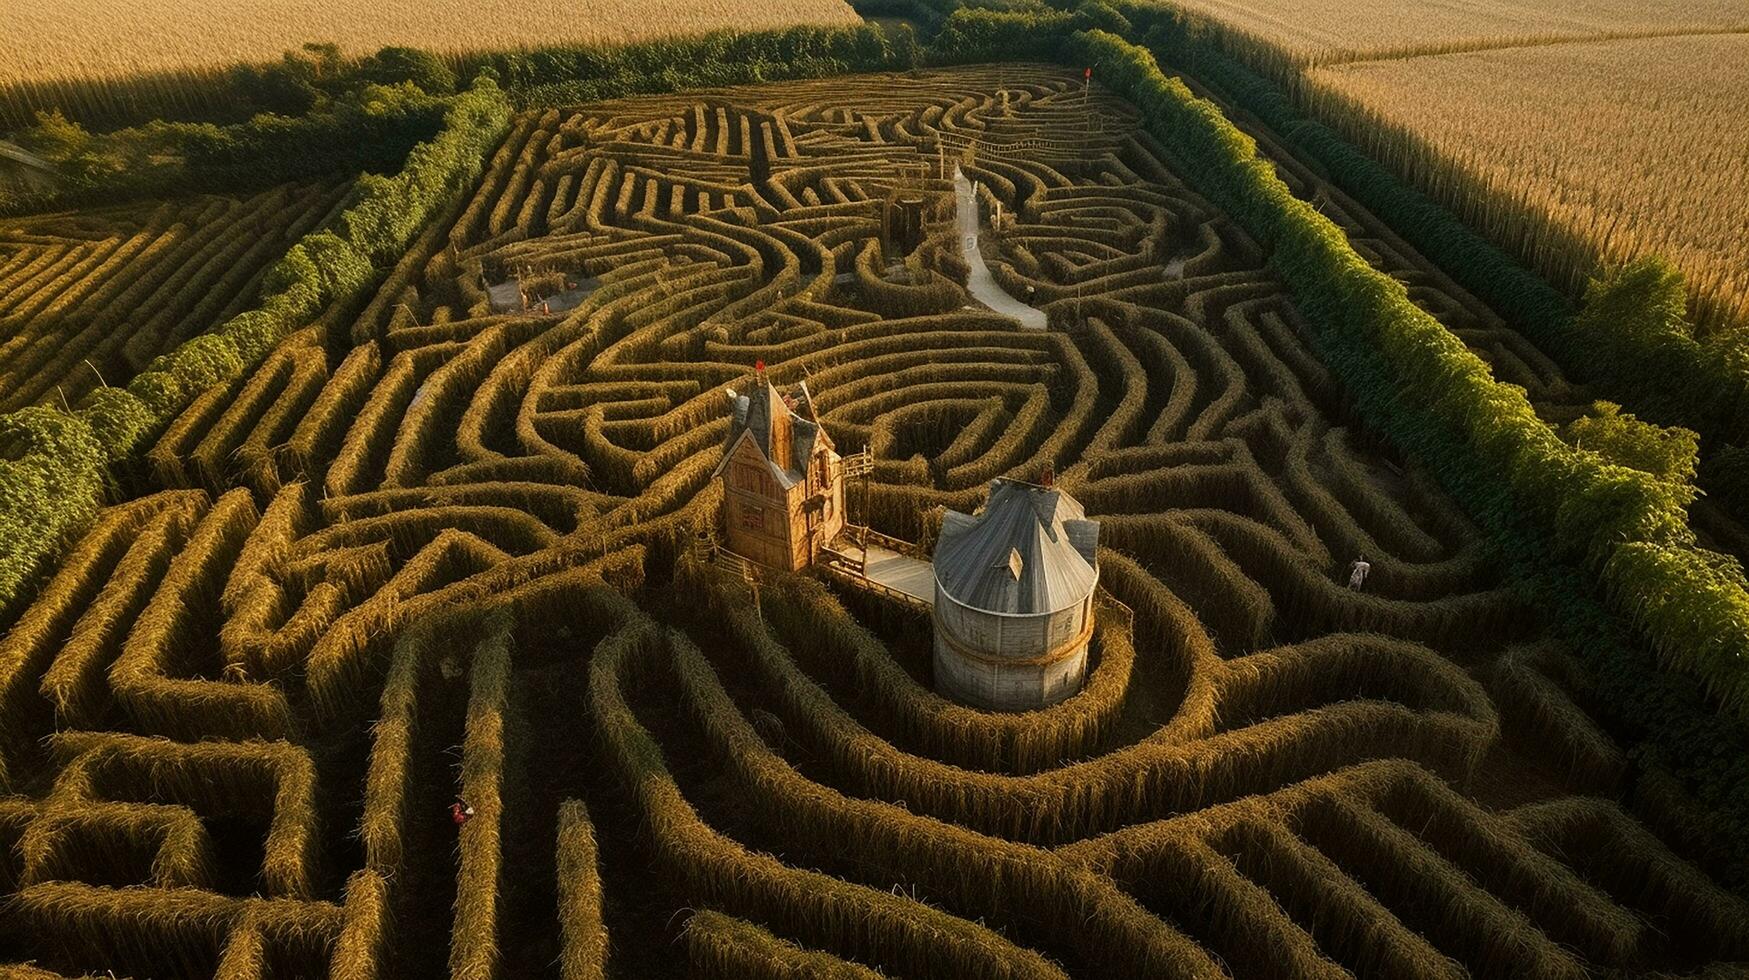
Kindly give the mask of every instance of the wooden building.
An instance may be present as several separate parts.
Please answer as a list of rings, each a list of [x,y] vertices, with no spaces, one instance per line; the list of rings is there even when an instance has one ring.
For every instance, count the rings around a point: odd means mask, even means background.
[[[905,196],[895,194],[886,199],[883,210],[883,253],[891,259],[902,259],[908,256],[920,246],[925,236],[925,200],[921,194]]]
[[[750,392],[725,391],[733,417],[723,459],[712,476],[723,483],[722,523],[723,541],[728,550],[766,567],[795,571],[810,566],[841,532],[845,523],[844,464],[819,420],[805,382],[797,385],[788,393],[780,392],[760,371]]]
[[[888,263],[902,261],[916,251],[926,237],[927,208],[930,194],[929,164],[899,164],[894,167],[896,175],[883,200],[880,214],[883,257]]]

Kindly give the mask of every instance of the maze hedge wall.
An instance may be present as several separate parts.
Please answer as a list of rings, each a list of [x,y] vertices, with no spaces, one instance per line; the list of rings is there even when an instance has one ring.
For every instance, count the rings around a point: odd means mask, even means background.
[[[1492,384],[1480,364],[1446,341],[1448,351],[1416,374],[1374,366],[1371,376],[1431,380],[1432,372],[1454,369],[1477,380],[1446,393],[1472,392],[1462,415],[1455,399],[1433,407],[1423,415],[1433,426],[1456,424],[1460,431],[1406,442],[1451,463],[1442,471],[1448,481],[1468,481],[1468,498],[1483,504],[1499,525],[1523,528],[1526,515],[1558,558],[1584,560],[1600,571],[1614,606],[1646,631],[1666,663],[1701,678],[1728,710],[1749,711],[1749,598],[1737,566],[1692,545],[1682,488],[1564,449],[1519,398]],[[367,267],[357,254],[357,242],[386,243],[362,250],[385,262],[417,227],[407,219],[429,209],[406,208],[369,217],[370,197],[349,212],[353,225],[374,219],[377,227],[345,230],[351,242],[322,234],[295,249],[276,271],[275,291],[262,308],[191,344],[132,381],[126,391],[97,390],[84,414],[113,458],[127,459],[140,436],[212,383],[257,360],[292,324],[320,307],[322,299],[358,288]],[[947,18],[933,53],[938,61],[1050,51],[1064,31],[1097,23],[1123,30],[1130,22],[1106,4],[1083,4],[1075,13],[957,10]],[[31,530],[0,546],[0,599],[9,599],[65,534],[64,527],[76,527],[92,504],[43,489],[53,484],[42,452],[21,439],[6,463],[17,476],[10,497],[50,518],[21,522]],[[1325,301],[1348,316],[1377,299],[1329,292],[1345,260],[1366,280],[1363,261],[1347,257],[1338,231],[1313,231],[1285,238],[1274,225],[1293,213],[1284,188],[1263,208],[1234,208],[1265,241],[1289,245],[1289,261],[1302,262],[1301,289],[1324,289]],[[872,32],[795,31],[774,35],[767,49],[746,46],[758,36],[716,38],[732,48],[737,62],[757,66],[787,57],[802,63],[861,64],[890,57],[890,51]],[[505,68],[546,75],[601,72],[600,59],[547,52],[543,63],[505,62]],[[1418,311],[1405,297],[1385,298],[1370,317],[1377,329],[1408,337]],[[1197,160],[1218,178],[1217,165],[1243,171],[1244,147],[1217,152]],[[642,59],[679,52],[640,45],[629,59],[610,63],[623,76]],[[1225,188],[1228,196],[1269,202],[1268,183]],[[1337,235],[1305,258],[1291,259],[1291,247]],[[1402,404],[1372,404],[1380,419],[1409,417]],[[1516,444],[1482,447],[1482,439],[1518,433]],[[1422,315],[1424,336],[1437,340],[1445,332]],[[1380,348],[1361,344],[1350,349],[1363,357]],[[29,415],[11,423],[16,428],[42,422]],[[1380,276],[1369,280],[1388,293],[1393,286]],[[1316,221],[1289,226],[1316,229]]]
[[[879,29],[867,25],[848,29],[801,28],[757,33],[723,32],[696,38],[614,47],[554,47],[521,54],[476,56],[463,67],[474,79],[473,90],[451,101],[437,139],[413,149],[399,178],[363,177],[340,236],[318,232],[299,244],[275,269],[263,305],[152,365],[124,389],[98,388],[75,418],[54,417],[52,408],[0,418],[8,437],[0,467],[0,624],[8,621],[45,566],[90,519],[106,477],[102,460],[73,450],[83,420],[110,462],[126,463],[135,456],[145,435],[154,431],[194,395],[259,360],[283,334],[308,320],[331,299],[355,294],[370,276],[370,259],[390,261],[437,208],[432,194],[453,194],[477,173],[478,163],[507,124],[508,101],[493,79],[508,75],[525,99],[581,98],[773,77],[798,77],[915,63],[914,49],[889,43]]]
[[[1433,465],[1447,484],[1494,526],[1514,531],[1529,527],[1556,561],[1584,562],[1602,579],[1614,608],[1645,632],[1667,666],[1698,676],[1727,711],[1749,719],[1749,591],[1736,561],[1698,547],[1686,513],[1694,490],[1609,462],[1596,453],[1566,445],[1537,415],[1522,390],[1495,381],[1489,368],[1434,318],[1410,301],[1404,286],[1374,269],[1350,247],[1342,230],[1295,196],[1219,109],[1160,72],[1149,52],[1103,31],[1075,37],[1070,58],[1087,62],[1119,91],[1134,100],[1203,186],[1273,251],[1271,262],[1293,286],[1333,364],[1344,373],[1363,412],[1408,450]]]
[[[1446,258],[1441,267],[1540,344],[1543,334],[1529,321],[1565,308],[1562,298],[1536,277],[1318,124],[1296,116],[1286,95],[1234,61],[1213,42],[1187,34],[1169,13],[1125,3],[1123,12],[1148,29],[1146,42],[1238,102],[1238,106],[1279,127],[1272,131],[1245,124],[1270,150],[1278,166],[1299,167],[1298,156],[1317,169],[1318,178],[1294,192],[1329,213],[1336,184],[1394,218],[1384,236],[1394,241],[1397,230],[1426,255]],[[1657,671],[1620,623],[1599,607],[1595,577],[1577,567],[1552,562],[1534,529],[1505,527],[1499,531],[1515,558],[1519,577],[1567,639],[1595,663],[1600,694],[1618,717],[1637,730],[1642,755],[1682,771],[1712,804],[1735,813],[1737,825],[1749,827],[1749,737],[1733,716],[1717,717],[1687,676]],[[1618,300],[1588,306],[1583,330],[1602,330],[1593,346],[1608,350],[1619,360],[1655,376],[1670,350],[1657,337],[1660,332],[1687,333],[1679,318],[1683,301],[1681,284],[1667,281],[1657,290],[1624,289],[1631,307]],[[1545,384],[1554,363],[1536,364],[1546,356],[1489,313],[1482,318],[1500,325],[1484,329],[1475,324],[1453,326],[1473,351],[1489,360],[1497,378],[1530,388],[1539,415],[1552,419],[1571,418],[1576,405],[1587,407],[1595,396],[1566,383]],[[1749,542],[1733,529],[1749,499],[1749,468],[1737,465],[1746,452],[1713,439],[1701,462],[1701,484],[1709,496],[1691,506],[1692,522],[1739,557],[1749,553]],[[1416,302],[1433,311],[1422,278],[1409,269],[1379,264],[1378,240],[1365,240],[1365,229],[1346,225],[1348,235],[1375,266],[1410,285]],[[1713,386],[1712,381],[1657,386],[1660,397],[1688,397],[1708,391],[1730,395],[1730,383]],[[1620,388],[1604,388],[1644,414],[1664,418],[1661,407]],[[1620,278],[1629,283],[1663,275],[1653,259]],[[1671,305],[1655,309],[1644,305],[1647,298],[1671,297]],[[1592,373],[1581,363],[1575,374]]]
[[[1681,317],[1685,299],[1679,282],[1674,283],[1674,311],[1654,305],[1672,295],[1672,287],[1636,290],[1639,301],[1625,309],[1602,303],[1582,316],[1559,291],[1319,121],[1302,115],[1284,91],[1228,54],[1213,39],[1193,35],[1172,15],[1125,6],[1145,31],[1139,40],[1167,61],[1183,67],[1255,115],[1306,156],[1321,163],[1335,182],[1556,358],[1571,376],[1598,384],[1606,395],[1645,419],[1694,429],[1705,438],[1709,454],[1749,443],[1749,361],[1740,338],[1722,334],[1697,342]],[[1653,261],[1638,270],[1639,277],[1675,274]]]
[[[124,200],[254,189],[281,182],[325,179],[337,173],[390,172],[399,169],[411,147],[437,133],[449,101],[406,85],[391,87],[369,85],[336,96],[317,109],[300,116],[265,114],[231,125],[157,122],[117,132],[91,134],[57,116],[46,117],[19,139],[44,144],[40,148],[56,167],[56,180],[40,192],[7,193],[0,187],[0,215],[37,213],[91,207]]]
[[[251,195],[210,194],[0,221],[0,246],[9,256],[0,266],[0,327],[6,334],[0,353],[0,410],[9,411],[30,405],[75,406],[100,385],[124,385],[152,359],[258,305],[269,271],[303,236],[326,225],[344,207],[352,191],[352,180],[309,185],[282,185]]]
[[[476,178],[485,158],[509,124],[509,105],[490,78],[481,78],[468,93],[456,98],[436,139],[413,148],[402,171],[392,178],[364,175],[335,232],[318,231],[301,240],[267,275],[261,305],[155,359],[123,388],[97,387],[76,414],[39,406],[4,417],[7,452],[0,465],[0,607],[11,611],[47,561],[88,524],[101,500],[108,464],[132,460],[144,440],[206,389],[237,376],[266,356],[280,340],[331,304],[348,300],[374,283],[373,260],[391,261],[426,223]]]
[[[1444,406],[1425,416],[1392,399],[1360,405],[1392,437],[1445,464],[1441,478],[1508,543],[1522,580],[1575,644],[1592,654],[1615,707],[1646,739],[1645,749],[1705,787],[1705,797],[1749,822],[1749,773],[1741,696],[1746,664],[1743,630],[1749,618],[1741,568],[1731,557],[1695,547],[1684,508],[1693,490],[1648,478],[1562,446],[1519,393],[1494,383],[1480,363],[1407,300],[1395,283],[1375,273],[1370,280],[1399,295],[1381,312],[1369,301],[1335,300],[1343,315],[1388,330],[1393,317],[1415,322],[1457,375],[1471,377],[1473,394],[1506,398],[1470,417],[1484,423],[1469,433],[1440,432],[1450,419]],[[1558,356],[1585,341],[1592,362],[1600,345],[1624,371],[1640,372],[1640,387],[1610,381],[1604,390],[1665,421],[1689,421],[1714,437],[1702,473],[1718,504],[1742,514],[1733,501],[1736,450],[1721,447],[1742,391],[1731,357],[1698,348],[1664,307],[1650,306],[1631,287],[1593,303],[1579,323],[1557,293],[1457,222],[1315,124],[1297,118],[1285,96],[1241,67],[1211,42],[1190,37],[1168,10],[1118,2],[1120,14],[1198,73],[1205,71],[1266,121],[1281,123],[1292,144],[1329,167],[1332,180],[1407,223],[1406,234],[1506,315],[1540,343],[1559,324],[1570,345],[1550,344]],[[1040,31],[1062,24],[1067,15],[1048,12],[1008,13],[959,9],[945,19],[984,26],[940,34],[935,41],[983,38],[976,51],[1039,41],[1020,38],[1023,22]],[[1648,670],[1634,640],[1598,613],[1593,595],[1607,594],[1615,616],[1651,636],[1664,664],[1698,680],[1728,712],[1729,722],[1708,717],[1712,709],[1680,680]],[[1404,376],[1393,366],[1367,365],[1375,346],[1365,341],[1349,346],[1359,362],[1328,353],[1353,387],[1370,393],[1391,392]],[[1331,248],[1335,264],[1315,259],[1290,281],[1320,291],[1337,269],[1371,272],[1338,237]],[[1510,449],[1478,444],[1475,432],[1492,432],[1503,419],[1534,447],[1521,463],[1509,462]],[[1232,156],[1218,152],[1187,168],[1195,181],[1234,172]],[[1708,503],[1696,506],[1712,533],[1742,543]],[[994,25],[1005,25],[1011,33],[992,44]],[[1679,284],[1651,295],[1679,297]],[[1712,373],[1692,371],[1698,359],[1713,367]],[[930,4],[911,4],[913,15],[935,9]],[[1068,61],[1086,63],[1090,56],[1069,54]],[[1249,226],[1268,242],[1269,228]],[[1656,271],[1629,270],[1643,280]]]
[[[1254,144],[1116,36],[1077,34],[1067,55],[1103,81],[1084,92],[1078,70],[1012,64],[691,93],[509,115],[491,83],[457,145],[487,149],[491,163],[443,208],[449,178],[378,184],[378,200],[428,191],[438,200],[416,221],[393,209],[356,211],[286,264],[280,295],[320,303],[250,364],[225,347],[195,346],[141,391],[111,401],[109,418],[28,411],[6,446],[80,461],[63,487],[39,469],[28,493],[91,492],[108,458],[93,429],[134,444],[138,498],[102,510],[0,643],[0,955],[63,974],[347,977],[676,975],[1231,976],[1660,976],[1749,960],[1749,910],[1715,881],[1749,882],[1739,833],[1658,766],[1630,759],[1589,659],[1502,573],[1495,543],[1391,443],[1472,453],[1476,469],[1440,474],[1470,503],[1615,476],[1553,440],[1453,334],[1481,306],[1341,200],[1301,205],[1306,173],[1256,158]],[[719,503],[709,480],[726,429],[720,394],[760,359],[783,382],[807,377],[839,445],[877,449],[863,520],[926,541],[943,507],[974,508],[989,477],[1055,471],[1106,529],[1095,664],[1085,693],[1043,713],[998,717],[947,703],[929,689],[926,620],[842,584],[786,577],[752,593],[687,557]],[[878,209],[903,164],[928,166],[939,135],[1039,145],[964,162],[1009,218],[987,244],[998,281],[1046,309],[1053,329],[1034,332],[967,304],[944,174],[928,183],[931,230],[910,264],[882,260]],[[484,285],[519,275],[554,290],[589,284],[575,310],[496,314]],[[1496,335],[1492,369],[1548,391],[1560,372]],[[1062,16],[958,15],[998,47]],[[1589,541],[1550,504],[1511,534],[1557,536],[1582,564]],[[1498,414],[1518,469],[1491,464],[1476,406]],[[1368,590],[1340,587],[1353,554],[1375,563]],[[476,815],[458,830],[445,808],[460,793]],[[1410,295],[1374,268],[1409,265]]]
[[[1650,637],[1665,664],[1700,679],[1714,698],[1738,718],[1749,717],[1749,588],[1735,559],[1696,546],[1686,510],[1694,490],[1654,479],[1563,445],[1522,396],[1494,382],[1484,366],[1342,242],[1340,231],[1292,211],[1293,195],[1258,174],[1210,191],[1231,206],[1234,194],[1251,206],[1231,208],[1263,242],[1281,243],[1282,222],[1307,233],[1285,243],[1290,248],[1334,234],[1315,254],[1300,251],[1295,287],[1320,290],[1332,313],[1403,339],[1398,352],[1444,352],[1405,375],[1404,364],[1359,366],[1350,381],[1364,394],[1407,381],[1385,401],[1363,401],[1362,409],[1423,458],[1443,461],[1442,479],[1511,539],[1527,540],[1524,553],[1534,562],[1548,556],[1589,567],[1616,613]],[[1749,435],[1749,360],[1695,342],[1658,302],[1672,290],[1652,291],[1645,300],[1626,288],[1614,304],[1602,290],[1582,318],[1552,288],[1319,125],[1299,118],[1284,95],[1208,42],[1188,38],[1182,25],[1156,7],[1085,4],[1077,17],[1085,25],[1094,9],[1146,29],[1146,36],[1216,81],[1329,168],[1335,180],[1402,230],[1418,246],[1583,376],[1601,375],[1604,389],[1653,420],[1695,427],[1717,454]],[[947,17],[932,47],[933,56],[946,61],[992,59],[1000,50],[1047,51],[1053,46],[1042,38],[1071,26],[1069,13],[956,9]],[[1239,140],[1191,160],[1197,180],[1226,180],[1245,170],[1245,139],[1211,106],[1193,122],[1226,128],[1214,141]],[[1399,397],[1436,394],[1451,371],[1471,381],[1446,394],[1454,400],[1416,413]],[[1345,267],[1386,294],[1334,293]],[[1735,487],[1722,464],[1702,469],[1722,494]],[[1362,340],[1349,348],[1364,360],[1376,347]],[[1069,61],[1090,61],[1094,53],[1070,51]],[[1473,396],[1460,414],[1452,414],[1465,392]],[[1435,347],[1416,347],[1416,333]]]
[[[1587,661],[1506,581],[1490,536],[1359,417],[1294,297],[1253,238],[1189,185],[1139,110],[1061,66],[1004,64],[648,96],[518,114],[478,183],[418,234],[363,304],[296,330],[255,367],[193,399],[145,451],[137,498],[105,509],[1,643],[0,958],[62,975],[420,978],[651,976],[1655,977],[1722,969],[1749,956],[1749,909],[1718,885],[1734,871],[1669,776],[1633,761],[1603,712]],[[1032,476],[1048,465],[1103,525],[1102,586],[1088,689],[1059,706],[1021,716],[969,711],[932,691],[928,619],[837,578],[772,576],[757,591],[692,557],[720,502],[710,477],[727,430],[720,388],[745,383],[756,360],[781,382],[807,378],[838,445],[875,450],[867,493],[851,505],[882,531],[927,540],[943,506],[975,507],[992,475]],[[975,135],[1028,150],[986,149],[964,164],[1006,219],[985,237],[994,276],[1047,311],[1051,330],[1030,330],[967,303],[949,180],[924,177],[928,232],[910,264],[882,260],[880,207],[908,170],[940,161],[932,140]],[[1351,205],[1325,207],[1369,257],[1417,282],[1416,297],[1472,339],[1483,308]],[[533,288],[588,291],[574,308],[499,313],[484,288],[519,274]],[[1375,563],[1366,590],[1342,587],[1353,554]],[[476,812],[458,829],[447,807],[460,794]],[[1502,352],[1501,372],[1547,369]]]

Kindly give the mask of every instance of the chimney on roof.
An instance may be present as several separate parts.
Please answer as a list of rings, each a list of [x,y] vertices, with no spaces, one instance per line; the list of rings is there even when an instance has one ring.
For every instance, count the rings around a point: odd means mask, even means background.
[[[1048,488],[1053,486],[1054,482],[1054,468],[1047,464],[1043,469],[1040,480],[1040,485]]]

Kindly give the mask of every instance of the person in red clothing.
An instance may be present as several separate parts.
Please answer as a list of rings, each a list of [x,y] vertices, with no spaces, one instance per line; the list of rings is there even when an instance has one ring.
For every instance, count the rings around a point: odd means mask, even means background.
[[[458,797],[456,802],[451,803],[450,810],[453,823],[459,828],[465,824],[474,814],[474,809],[463,800]]]

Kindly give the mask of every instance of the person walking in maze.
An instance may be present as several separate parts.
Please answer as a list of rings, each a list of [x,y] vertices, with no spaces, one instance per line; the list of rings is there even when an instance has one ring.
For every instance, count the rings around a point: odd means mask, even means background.
[[[1370,571],[1371,566],[1363,554],[1351,563],[1348,588],[1357,591],[1361,589]]]

